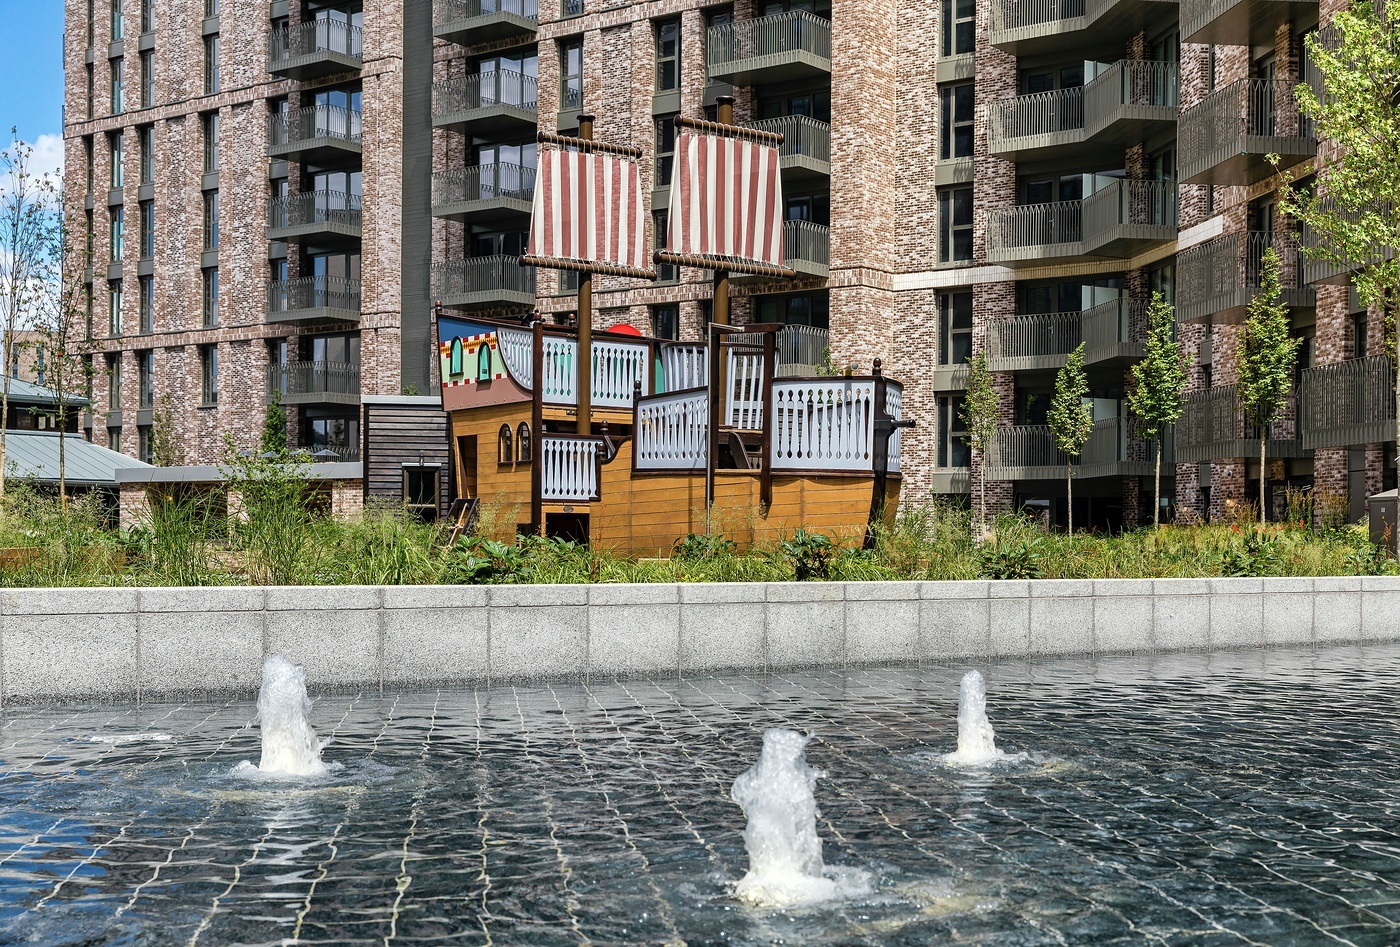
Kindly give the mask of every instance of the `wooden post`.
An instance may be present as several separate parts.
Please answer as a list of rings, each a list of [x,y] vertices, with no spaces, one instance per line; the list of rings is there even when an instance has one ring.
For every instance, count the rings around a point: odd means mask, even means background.
[[[544,535],[544,527],[542,505],[543,453],[542,443],[543,435],[543,403],[542,394],[544,350],[543,320],[538,315],[533,325],[532,349],[533,375],[532,407],[531,512],[530,528],[533,534]]]
[[[591,435],[592,299],[592,272],[583,270],[579,275],[577,343],[577,421],[576,430],[579,435]],[[579,115],[579,138],[590,142],[593,138],[594,117],[590,115]]]
[[[762,353],[764,377],[762,394],[763,412],[761,440],[760,484],[760,500],[765,516],[772,503],[772,446],[774,422],[774,377],[776,370],[776,333],[765,332],[763,336],[763,348]]]
[[[714,498],[714,472],[717,468],[720,420],[722,415],[723,393],[719,383],[719,368],[721,364],[720,350],[721,334],[711,326],[706,326],[708,364],[707,369],[709,413],[706,477],[706,534],[710,533],[710,511]]]

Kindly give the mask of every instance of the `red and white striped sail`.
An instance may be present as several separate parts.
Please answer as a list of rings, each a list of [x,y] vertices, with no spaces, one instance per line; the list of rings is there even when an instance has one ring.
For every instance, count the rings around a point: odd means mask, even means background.
[[[647,209],[642,199],[641,180],[636,161],[615,155],[542,148],[539,155],[528,252],[530,256],[563,262],[606,264],[650,271],[646,235]]]
[[[676,146],[674,175],[670,191],[668,252],[783,267],[782,197],[779,152],[775,146],[681,130]]]

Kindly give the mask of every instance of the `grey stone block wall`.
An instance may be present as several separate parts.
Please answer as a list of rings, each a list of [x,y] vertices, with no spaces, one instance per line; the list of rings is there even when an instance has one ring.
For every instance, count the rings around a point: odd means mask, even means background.
[[[161,697],[253,693],[264,656],[276,652],[305,665],[312,690],[513,682],[537,679],[701,674],[736,668],[755,670],[907,662],[979,662],[1076,655],[1283,646],[1400,639],[1400,577],[1324,577],[1275,579],[1208,579],[446,587],[342,587],[153,589],[25,589],[0,592],[0,703],[91,699],[129,701]]]

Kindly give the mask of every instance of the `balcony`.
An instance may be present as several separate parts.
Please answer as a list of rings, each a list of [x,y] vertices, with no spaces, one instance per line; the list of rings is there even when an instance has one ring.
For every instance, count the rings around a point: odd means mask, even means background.
[[[830,227],[803,220],[786,220],[783,225],[784,245],[784,263],[801,275],[825,279],[829,272],[830,242]]]
[[[1078,347],[1082,339],[1081,312],[1063,312],[993,317],[986,325],[986,338],[988,369],[995,372],[1026,370],[1057,370],[1065,364],[1066,356]]]
[[[787,177],[792,180],[830,177],[830,127],[828,123],[804,115],[792,115],[763,120],[753,123],[754,128],[784,135],[783,144],[779,147],[780,167]]]
[[[510,131],[517,132],[534,131],[537,121],[537,77],[510,71],[497,71],[475,74],[435,83],[433,87],[432,121],[435,127],[448,128],[475,135]]]
[[[446,306],[466,310],[496,309],[527,310],[535,305],[535,272],[533,268],[519,266],[518,257],[503,255],[468,258],[464,261],[436,264],[432,267],[433,291],[436,298]]]
[[[474,166],[435,173],[432,178],[432,216],[461,221],[471,220],[478,223],[497,222],[513,216],[531,214],[536,168],[503,163]]]
[[[1082,312],[1082,336],[1085,347],[1085,365],[1127,365],[1140,359],[1145,355],[1146,303],[1119,297],[1096,306]]]
[[[1318,0],[1182,0],[1180,7],[1180,29],[1182,42],[1223,45],[1273,45],[1277,28],[1287,22],[1301,26],[1316,24],[1318,19]]]
[[[268,204],[267,235],[269,240],[309,239],[325,243],[332,243],[358,240],[361,235],[361,195],[335,191],[315,191],[271,199]]]
[[[1264,252],[1272,246],[1278,253],[1282,263],[1283,299],[1291,308],[1308,309],[1315,307],[1315,291],[1307,284],[1297,241],[1291,234],[1252,232],[1229,234],[1180,251],[1177,255],[1177,318],[1179,322],[1199,322],[1209,318],[1217,322],[1242,322],[1247,304],[1259,291]]]
[[[820,327],[794,324],[785,326],[778,332],[776,340],[777,362],[775,377],[810,376],[816,375],[819,368],[825,364],[829,349],[829,330]]]
[[[1056,447],[1048,425],[1020,425],[998,428],[989,447],[986,476],[990,480],[1064,480],[1070,458]],[[1154,442],[1132,436],[1133,422],[1127,417],[1111,417],[1096,421],[1089,439],[1074,465],[1074,479],[1149,476],[1154,473],[1156,451]],[[1163,466],[1169,471],[1176,459],[1170,433],[1164,443]]]
[[[293,279],[269,282],[267,293],[267,322],[272,323],[292,323],[301,324],[327,322],[358,322],[361,314],[361,280],[329,276],[312,276]]]
[[[1316,135],[1297,107],[1291,84],[1282,80],[1240,79],[1207,95],[1201,102],[1181,113],[1178,138],[1181,181],[1186,184],[1249,185],[1274,175],[1274,167],[1265,159],[1270,153],[1281,155],[1283,167],[1316,155]]]
[[[1301,404],[1300,418],[1301,442],[1303,449],[1357,447],[1373,443],[1393,443],[1395,439],[1395,380],[1391,360],[1386,356],[1374,356],[1303,370],[1300,388]]]
[[[267,368],[267,378],[269,403],[275,395],[282,405],[328,404],[357,405],[360,401],[360,386],[361,370],[358,364],[317,361],[299,361],[290,363],[270,364]]]
[[[538,24],[538,11],[537,0],[434,0],[434,37],[461,45],[474,45],[508,39],[529,40],[535,36]]]
[[[1119,61],[1081,88],[1070,88],[1021,96],[994,104],[989,108],[988,151],[1016,161],[1052,150],[1064,158],[1085,157],[1107,145],[1122,146],[1143,140],[1175,123],[1178,112],[1178,66],[1173,62]]]
[[[1081,261],[1084,257],[1126,259],[1155,244],[1174,241],[1177,236],[1177,188],[1172,182],[1117,180],[1083,200],[990,209],[986,216],[987,261],[1015,267]]]
[[[1315,234],[1301,221],[1299,227],[1300,248],[1303,254],[1304,281],[1310,284],[1345,284],[1353,272],[1362,267],[1393,259],[1395,253],[1391,247],[1376,245],[1368,255],[1359,261],[1346,259],[1338,260],[1327,259],[1309,252],[1326,245],[1327,241],[1322,234]],[[1342,212],[1341,216],[1354,223],[1370,217],[1368,225],[1374,232],[1387,232],[1394,214],[1382,205],[1364,211],[1350,210]],[[1336,211],[1335,202],[1328,196],[1323,196],[1322,203],[1329,211]]]
[[[268,36],[268,72],[281,77],[303,81],[340,73],[357,72],[362,68],[362,32],[360,27],[343,22],[317,18],[297,25],[274,29]]]
[[[930,473],[931,482],[930,493],[937,495],[965,495],[971,493],[971,475],[970,468],[935,468]]]
[[[1084,58],[1111,59],[1120,52],[1131,37],[1149,27],[1175,21],[1178,5],[1172,0],[992,0],[989,21],[989,40],[991,44],[1018,57],[1046,53],[1059,53],[1088,44]]]
[[[930,386],[934,391],[943,392],[966,391],[970,367],[967,362],[962,363],[933,365],[926,369]]]
[[[1234,386],[1225,386],[1187,394],[1181,415],[1175,427],[1177,452],[1176,460],[1183,463],[1201,463],[1214,460],[1259,457],[1259,433],[1247,423]],[[1267,450],[1270,458],[1301,457],[1302,445],[1298,438],[1293,399],[1283,410],[1283,417],[1272,425]]]
[[[709,80],[741,85],[752,85],[829,76],[831,72],[831,22],[809,12],[794,10],[762,17],[713,26],[708,29],[706,39],[706,62]]]
[[[362,117],[361,112],[338,106],[314,105],[269,116],[268,131],[268,156],[302,162],[315,162],[362,154]]]

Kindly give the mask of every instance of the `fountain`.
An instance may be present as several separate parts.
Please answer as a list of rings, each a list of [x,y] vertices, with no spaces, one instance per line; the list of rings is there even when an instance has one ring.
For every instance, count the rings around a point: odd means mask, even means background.
[[[327,773],[327,766],[321,759],[322,743],[309,723],[308,716],[312,703],[307,694],[305,683],[305,669],[278,655],[271,655],[265,659],[257,706],[262,742],[262,753],[258,768],[260,772],[294,776],[315,776]]]
[[[984,679],[979,671],[973,670],[965,674],[960,684],[958,722],[958,743],[956,752],[945,755],[944,760],[949,764],[965,766],[983,765],[1003,758],[1004,754],[995,746],[995,732],[986,715],[986,691]]]
[[[868,893],[868,874],[858,869],[829,868],[823,864],[822,843],[815,826],[819,814],[814,797],[815,783],[826,773],[808,766],[804,749],[813,737],[787,729],[766,729],[759,761],[736,779],[730,793],[749,819],[743,834],[750,861],[749,872],[736,884],[736,895],[751,904],[770,906],[795,906]]]

